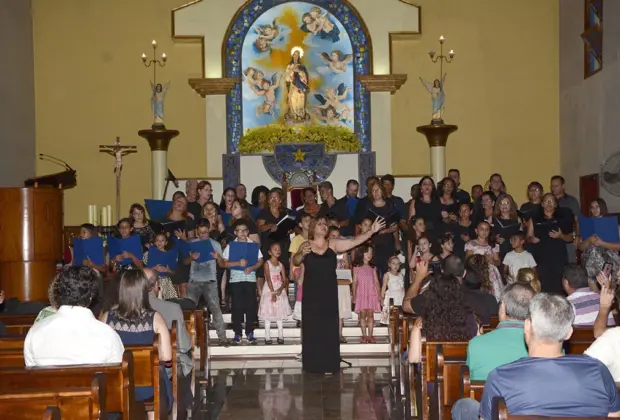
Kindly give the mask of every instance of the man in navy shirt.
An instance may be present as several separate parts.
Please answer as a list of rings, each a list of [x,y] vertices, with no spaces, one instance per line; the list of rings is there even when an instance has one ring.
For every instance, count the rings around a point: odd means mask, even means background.
[[[460,204],[465,203],[471,203],[471,198],[469,193],[459,188],[461,183],[460,174],[459,169],[454,168],[449,170],[448,175],[454,182],[457,188],[455,195],[458,203]]]
[[[620,414],[620,400],[613,377],[605,365],[597,360],[585,355],[563,355],[562,348],[563,341],[571,337],[574,312],[570,303],[561,296],[540,293],[533,298],[530,304],[530,314],[524,325],[524,334],[528,349],[529,357],[501,366],[491,371],[486,382],[478,414],[481,419],[488,420],[492,419],[492,407],[497,396],[505,400],[508,412],[513,415],[530,415],[554,417],[603,417]],[[475,413],[454,406],[452,414],[454,419],[476,419]],[[470,410],[474,406],[470,399],[469,406]]]

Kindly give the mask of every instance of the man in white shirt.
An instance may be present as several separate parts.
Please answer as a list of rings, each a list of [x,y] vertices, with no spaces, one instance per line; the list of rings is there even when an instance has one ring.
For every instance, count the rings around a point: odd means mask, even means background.
[[[121,363],[124,348],[120,338],[116,332],[108,326],[96,319],[88,307],[97,290],[99,274],[94,270],[86,267],[69,267],[61,272],[55,280],[52,292],[54,301],[59,307],[56,316],[46,318],[37,323],[29,330],[24,345],[24,356],[26,366],[47,366],[88,364]]]

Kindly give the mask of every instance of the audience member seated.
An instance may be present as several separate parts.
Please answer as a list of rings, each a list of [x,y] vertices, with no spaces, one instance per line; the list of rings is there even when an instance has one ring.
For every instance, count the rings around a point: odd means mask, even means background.
[[[467,356],[467,364],[470,370],[470,380],[486,380],[489,372],[498,367],[528,356],[527,348],[525,342],[523,329],[525,320],[529,312],[529,304],[535,293],[533,289],[529,284],[515,282],[505,287],[500,300],[499,311],[499,324],[493,331],[476,337],[469,342]]]
[[[519,282],[524,282],[529,284],[534,290],[537,293],[541,292],[541,284],[537,272],[534,268],[520,268],[517,274],[516,281]]]
[[[182,308],[176,303],[163,300],[157,296],[160,292],[157,273],[153,270],[145,267],[144,271],[148,279],[149,295],[149,303],[152,309],[162,316],[168,329],[171,329],[173,321],[177,321],[177,358],[179,366],[178,372],[179,382],[178,380],[179,388],[177,395],[184,399],[183,407],[188,407],[192,403],[191,378],[191,374],[193,367],[193,362],[188,353],[191,349],[191,340],[185,324]],[[172,372],[168,371],[168,376],[171,376]]]
[[[608,415],[620,416],[620,399],[613,377],[605,365],[598,360],[585,355],[564,355],[562,349],[563,341],[570,338],[575,314],[569,302],[561,296],[540,293],[533,298],[530,304],[529,316],[524,325],[524,334],[530,356],[494,369],[488,376],[479,408],[476,401],[468,399],[466,404],[459,404],[460,411],[452,410],[453,419],[491,419],[492,401],[494,397],[501,397],[505,400],[508,412],[512,415],[530,415],[554,417],[604,417]]]
[[[498,304],[493,296],[480,290],[483,280],[482,276],[466,272],[462,259],[455,255],[451,255],[443,261],[443,273],[454,276],[461,284],[466,305],[473,310],[483,325],[489,325],[492,317],[498,315]],[[408,313],[413,313],[425,316],[425,307],[426,293],[418,295],[418,291],[422,280],[428,276],[428,263],[422,262],[416,268],[416,272],[414,280],[408,290],[403,301],[403,310]]]
[[[101,319],[117,332],[124,345],[136,345],[147,346],[153,343],[155,334],[159,334],[159,355],[160,361],[170,361],[172,357],[172,349],[169,331],[162,316],[153,310],[149,302],[149,293],[148,280],[143,270],[136,269],[124,271],[120,283],[118,305],[109,312],[102,314]],[[136,387],[136,401],[143,401],[151,399],[154,394],[153,387]],[[170,403],[172,399],[172,393],[170,381],[163,381],[166,385],[166,390]],[[150,420],[153,413],[149,412]]]
[[[24,345],[24,358],[27,366],[66,365],[80,364],[121,363],[124,346],[116,333],[106,325],[96,319],[88,307],[97,290],[99,274],[93,269],[85,267],[69,267],[60,272],[53,282],[52,299],[59,307],[56,315],[46,318],[35,324],[28,332]]]
[[[595,293],[589,286],[588,281],[588,277],[585,269],[578,265],[570,263],[565,266],[563,274],[562,284],[564,289],[568,296],[567,299],[573,307],[575,312],[575,317],[574,326],[593,326],[599,311],[599,294]],[[613,316],[609,313],[608,320],[608,325],[616,325]]]
[[[411,334],[408,353],[410,363],[417,363],[421,362],[422,336],[428,341],[467,341],[478,334],[479,326],[474,312],[469,309],[465,301],[464,293],[458,279],[454,275],[443,273],[434,277],[431,281],[428,289],[424,294],[424,299],[422,310],[423,315],[415,323]]]

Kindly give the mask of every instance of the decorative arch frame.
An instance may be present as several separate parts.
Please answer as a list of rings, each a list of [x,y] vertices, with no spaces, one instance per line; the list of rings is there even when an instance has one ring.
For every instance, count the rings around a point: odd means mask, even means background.
[[[370,94],[359,81],[358,76],[372,74],[372,41],[368,30],[361,16],[354,6],[346,0],[248,0],[235,14],[224,37],[222,46],[223,68],[224,77],[233,78],[241,80],[242,54],[244,40],[257,19],[264,13],[274,7],[282,4],[298,1],[322,7],[342,23],[348,34],[352,44],[354,59],[354,107],[355,123],[354,132],[360,142],[360,152],[371,152],[371,105]],[[238,153],[238,144],[243,132],[242,86],[238,82],[226,96],[227,120],[227,154]]]

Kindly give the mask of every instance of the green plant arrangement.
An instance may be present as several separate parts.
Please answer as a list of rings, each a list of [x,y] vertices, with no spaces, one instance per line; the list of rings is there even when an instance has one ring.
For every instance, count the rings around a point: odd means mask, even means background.
[[[273,153],[275,145],[286,143],[324,143],[326,152],[359,152],[360,144],[359,140],[350,129],[343,127],[321,125],[297,126],[290,126],[274,124],[248,130],[239,140],[238,149],[241,154]]]

